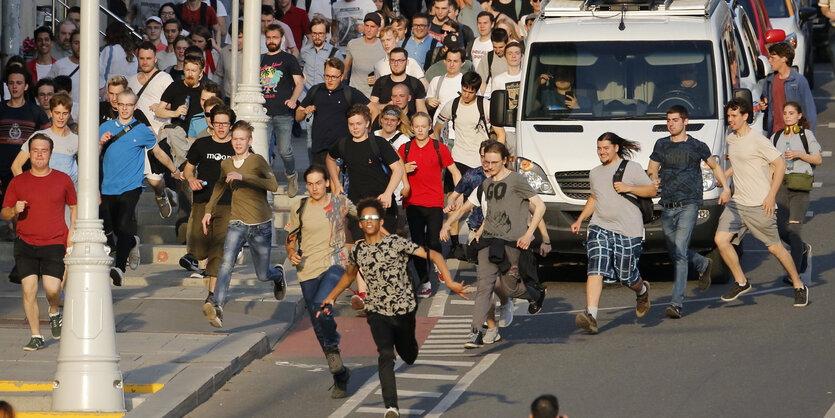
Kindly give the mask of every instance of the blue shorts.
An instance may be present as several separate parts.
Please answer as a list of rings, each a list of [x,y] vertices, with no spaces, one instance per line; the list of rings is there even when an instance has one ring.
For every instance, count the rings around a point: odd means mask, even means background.
[[[625,286],[631,286],[636,284],[641,276],[638,270],[638,264],[642,248],[642,237],[627,237],[593,225],[588,228],[588,235],[585,245],[587,251],[588,261],[587,275],[592,276],[597,275],[611,279],[615,279]]]

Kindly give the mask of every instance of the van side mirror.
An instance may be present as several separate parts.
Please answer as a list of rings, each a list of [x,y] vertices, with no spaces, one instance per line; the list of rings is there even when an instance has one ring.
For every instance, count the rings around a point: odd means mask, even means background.
[[[508,95],[506,90],[497,90],[492,92],[490,99],[490,125],[503,127],[514,126],[516,117],[516,109],[512,110],[508,109]]]
[[[787,38],[784,30],[780,29],[771,29],[766,32],[765,41],[768,44],[782,42]]]
[[[818,9],[815,7],[810,7],[800,7],[799,12],[799,17],[802,22],[809,21],[813,19],[817,16]]]
[[[767,57],[763,55],[759,55],[755,63],[755,76],[757,80],[764,79],[767,75],[771,73],[771,67]]]
[[[751,90],[744,88],[733,89],[733,99],[740,100],[746,103],[749,110],[748,114],[747,123],[751,125],[754,121],[753,100]]]

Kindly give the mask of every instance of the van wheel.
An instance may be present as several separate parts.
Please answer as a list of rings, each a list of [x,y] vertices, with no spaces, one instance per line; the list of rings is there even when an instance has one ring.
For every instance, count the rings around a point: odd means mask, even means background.
[[[731,273],[725,264],[719,252],[718,248],[715,248],[705,256],[710,259],[712,263],[711,278],[711,282],[714,284],[724,284],[728,283],[731,277]]]

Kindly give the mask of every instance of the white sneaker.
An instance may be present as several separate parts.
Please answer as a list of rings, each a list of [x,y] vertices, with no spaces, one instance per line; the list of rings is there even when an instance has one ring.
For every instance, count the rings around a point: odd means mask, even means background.
[[[512,323],[514,315],[514,303],[512,298],[505,305],[501,305],[497,308],[499,315],[498,327],[507,327]]]
[[[431,282],[427,281],[427,282],[422,284],[418,290],[417,295],[418,298],[427,298],[431,296],[432,292],[431,286]]]
[[[396,418],[400,417],[399,411],[398,408],[392,407],[390,407],[385,411],[384,418]]]
[[[499,332],[498,328],[488,328],[483,337],[483,343],[488,344],[492,344],[501,340],[501,336]]]
[[[130,250],[128,259],[130,268],[135,271],[139,266],[141,261],[140,254],[140,239],[136,234],[134,237],[136,241],[135,246]]]

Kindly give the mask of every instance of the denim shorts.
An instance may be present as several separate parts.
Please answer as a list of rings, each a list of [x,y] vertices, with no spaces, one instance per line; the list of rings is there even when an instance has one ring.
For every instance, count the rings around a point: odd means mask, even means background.
[[[622,285],[629,286],[636,284],[640,277],[638,269],[638,264],[642,248],[642,237],[628,237],[593,225],[588,228],[588,235],[585,245],[587,251],[588,261],[587,275],[591,276],[598,275],[606,278],[618,280]]]

